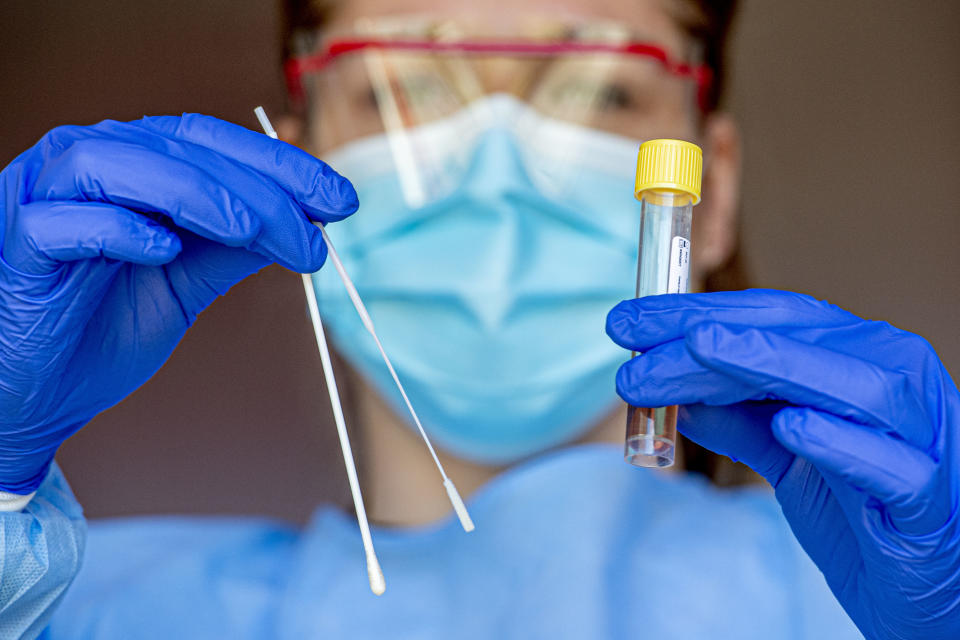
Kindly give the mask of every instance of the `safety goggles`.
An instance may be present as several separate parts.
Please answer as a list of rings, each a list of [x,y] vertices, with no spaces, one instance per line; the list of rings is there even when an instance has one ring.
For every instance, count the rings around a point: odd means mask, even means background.
[[[592,25],[542,30],[537,36],[485,37],[471,36],[462,29],[433,25],[427,28],[368,22],[355,32],[324,38],[308,53],[291,58],[285,67],[291,96],[309,104],[314,149],[321,152],[367,136],[400,132],[448,118],[482,98],[499,93],[509,94],[528,105],[543,117],[621,135],[636,140],[683,135],[699,112],[711,84],[711,72],[692,55],[680,56],[660,43],[634,38],[622,28]]]

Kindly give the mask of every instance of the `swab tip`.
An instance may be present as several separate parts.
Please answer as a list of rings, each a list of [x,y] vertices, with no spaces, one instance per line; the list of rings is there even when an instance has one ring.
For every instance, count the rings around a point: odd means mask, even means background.
[[[367,569],[370,588],[374,595],[379,596],[385,592],[385,579],[376,556],[372,553],[367,555]]]
[[[447,477],[443,483],[451,503],[464,531],[468,533],[474,530],[475,526],[460,495],[452,481]]]

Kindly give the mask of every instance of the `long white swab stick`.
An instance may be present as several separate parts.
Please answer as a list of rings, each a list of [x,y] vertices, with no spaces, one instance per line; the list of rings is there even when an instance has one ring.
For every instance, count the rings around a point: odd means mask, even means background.
[[[329,395],[341,446],[366,557],[368,576],[371,591],[376,595],[382,595],[385,590],[385,580],[375,552],[360,489],[349,437],[347,432],[339,394],[333,371],[332,364],[320,317],[315,293],[310,276],[303,273],[302,278],[310,315],[319,349]]]
[[[347,274],[331,241],[324,227],[318,224],[328,249],[328,255],[340,277],[354,306],[358,313],[364,326],[373,338],[380,353],[395,383],[399,390],[411,416],[421,435],[443,479],[443,486],[464,530],[468,533],[475,528],[463,501],[451,479],[447,475],[412,405],[398,376],[377,335],[370,317],[353,283]]]
[[[397,386],[426,446],[441,475],[446,493],[465,532],[472,532],[475,527],[463,501],[451,479],[447,475],[412,405],[398,376],[377,335],[370,317],[352,281],[347,274],[327,233],[322,224],[313,222],[320,230],[328,249],[328,253],[366,330],[371,334],[386,365],[394,381]],[[265,133],[272,138],[278,137],[262,107],[256,107],[255,113]],[[314,288],[310,285],[306,290],[308,301],[312,298],[315,306],[316,300]],[[320,325],[319,312],[314,322],[315,326]],[[326,342],[322,341],[321,351],[326,349]]]
[[[302,274],[303,285],[316,340],[320,354],[327,387],[333,411],[349,482],[365,552],[369,583],[372,592],[378,596],[385,592],[385,580],[374,549],[368,521],[362,497],[348,433],[346,429],[344,416],[327,343],[320,316],[315,292],[309,274]],[[266,134],[273,139],[278,137],[262,107],[257,107],[255,112]]]

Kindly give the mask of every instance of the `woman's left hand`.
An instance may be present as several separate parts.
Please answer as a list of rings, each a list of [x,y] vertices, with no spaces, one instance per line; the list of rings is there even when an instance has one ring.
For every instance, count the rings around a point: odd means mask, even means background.
[[[803,295],[767,290],[752,291],[656,296],[622,302],[607,315],[607,333],[618,345],[644,353],[623,365],[617,375],[617,391],[628,403],[646,408],[681,404],[679,430],[693,441],[750,466],[770,482],[797,539],[824,574],[834,595],[868,639],[960,639],[960,394],[930,345],[924,339],[881,322],[864,320],[838,308]]]

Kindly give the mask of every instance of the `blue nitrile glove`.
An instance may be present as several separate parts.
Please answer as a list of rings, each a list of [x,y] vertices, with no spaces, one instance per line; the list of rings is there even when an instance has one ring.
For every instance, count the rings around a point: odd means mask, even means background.
[[[299,272],[312,272],[322,265],[326,251],[320,232],[309,220],[336,221],[355,211],[358,204],[353,186],[323,163],[295,147],[211,117],[189,114],[182,117],[155,117],[129,123],[107,121],[88,127],[55,128],[0,173],[0,398],[0,491],[27,495],[40,485],[59,445],[101,411],[123,399],[158,370],[200,312],[237,282],[273,261]]]
[[[648,407],[681,404],[679,430],[697,443],[749,465],[770,482],[795,535],[824,575],[835,596],[868,639],[960,639],[960,518],[957,514],[960,479],[960,394],[931,347],[924,339],[881,322],[868,321],[810,297],[779,291],[755,290],[740,292],[658,296],[622,302],[608,314],[607,332],[617,344],[645,353],[622,366],[617,377],[618,392],[628,403]]]

